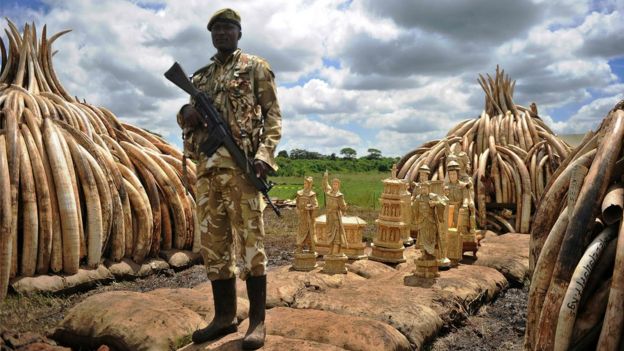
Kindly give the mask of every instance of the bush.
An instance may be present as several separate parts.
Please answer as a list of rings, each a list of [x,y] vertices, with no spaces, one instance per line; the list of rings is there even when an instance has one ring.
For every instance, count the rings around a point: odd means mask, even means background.
[[[378,172],[389,172],[393,163],[397,163],[398,159],[389,157],[376,159],[369,159],[365,158],[355,159],[337,159],[333,160],[329,159],[293,159],[291,153],[291,158],[277,157],[276,160],[280,169],[276,172],[276,176],[303,176],[307,174],[313,174],[323,173],[326,169],[331,173],[355,173]]]

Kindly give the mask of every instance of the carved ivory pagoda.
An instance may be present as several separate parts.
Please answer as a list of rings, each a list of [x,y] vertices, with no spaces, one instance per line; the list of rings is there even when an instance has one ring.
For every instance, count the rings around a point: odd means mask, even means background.
[[[405,221],[406,217],[412,217],[409,213],[404,213],[408,208],[405,203],[406,199],[407,185],[403,180],[397,179],[396,174],[396,166],[394,164],[391,177],[384,180],[383,192],[380,199],[381,209],[379,217],[376,221],[377,227],[377,234],[373,242],[372,251],[369,257],[372,260],[389,263],[398,263],[405,262],[404,252],[405,248],[403,242],[410,236],[409,227],[409,223]]]

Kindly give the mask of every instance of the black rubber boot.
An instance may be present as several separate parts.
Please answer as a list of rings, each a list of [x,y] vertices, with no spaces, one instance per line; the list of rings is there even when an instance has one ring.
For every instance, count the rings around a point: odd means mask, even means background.
[[[211,282],[212,287],[215,313],[214,317],[210,324],[205,328],[197,330],[192,334],[192,339],[193,343],[201,343],[212,340],[217,338],[237,331],[237,324],[236,313],[237,307],[236,284],[236,278],[222,280],[216,280]]]
[[[265,323],[266,291],[266,276],[250,277],[246,280],[247,291],[250,304],[249,313],[249,328],[243,340],[242,347],[246,350],[255,350],[265,345],[264,344],[266,335]]]

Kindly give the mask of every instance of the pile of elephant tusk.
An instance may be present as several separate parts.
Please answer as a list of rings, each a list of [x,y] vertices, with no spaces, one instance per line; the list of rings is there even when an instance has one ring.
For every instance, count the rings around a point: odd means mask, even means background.
[[[193,247],[195,228],[193,188],[185,191],[181,153],[157,135],[119,121],[109,110],[88,104],[70,96],[59,82],[52,65],[52,45],[65,31],[48,37],[45,26],[38,41],[35,25],[26,24],[22,33],[9,21],[7,33],[8,46],[0,39],[2,61],[0,79],[0,299],[5,298],[10,277],[52,273],[75,274],[80,266],[97,267],[105,257],[114,261],[127,257],[140,264],[148,257],[156,257],[160,249],[187,249]],[[195,166],[188,163],[188,182],[194,184]]]
[[[530,261],[533,273],[529,296],[525,349],[530,350],[621,350],[624,346],[624,228],[622,218],[624,203],[624,157],[622,153],[622,143],[624,139],[624,101],[621,101],[608,115],[596,133],[587,134],[582,143],[562,164],[547,187],[536,213],[531,235]]]
[[[478,214],[478,223],[481,228],[489,228],[499,233],[508,232],[528,233],[530,229],[531,210],[538,202],[544,192],[546,185],[561,163],[571,151],[571,147],[555,135],[537,114],[537,109],[533,104],[531,109],[514,104],[512,99],[515,83],[497,67],[495,78],[479,76],[479,82],[486,94],[485,109],[480,117],[463,121],[450,130],[443,139],[428,142],[408,153],[400,160],[398,176],[411,182],[416,178],[420,167],[426,164],[432,171],[432,180],[444,179],[446,163],[445,159],[449,152],[465,152],[472,165],[473,184],[475,184],[475,201]],[[515,211],[515,216],[510,214],[511,210]]]

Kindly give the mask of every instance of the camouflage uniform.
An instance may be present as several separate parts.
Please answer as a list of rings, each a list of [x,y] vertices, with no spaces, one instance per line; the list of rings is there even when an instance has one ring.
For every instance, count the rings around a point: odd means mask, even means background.
[[[183,116],[178,115],[178,122],[185,132],[184,148],[187,155],[198,162],[197,171],[197,207],[201,236],[201,251],[207,270],[208,277],[211,281],[236,277],[236,255],[234,251],[234,233],[239,236],[240,255],[246,264],[240,273],[241,278],[265,275],[267,259],[264,248],[264,230],[262,212],[266,205],[261,194],[244,176],[243,171],[238,168],[226,148],[222,146],[210,157],[198,151],[199,145],[210,138],[209,128],[193,129],[184,126]],[[243,53],[238,49],[223,62],[215,56],[211,57],[213,62],[193,74],[192,81],[195,86],[209,95],[229,128],[237,144],[249,158],[262,160],[274,170],[278,168],[274,158],[274,152],[281,135],[281,115],[277,98],[273,72],[266,61],[259,57]]]

